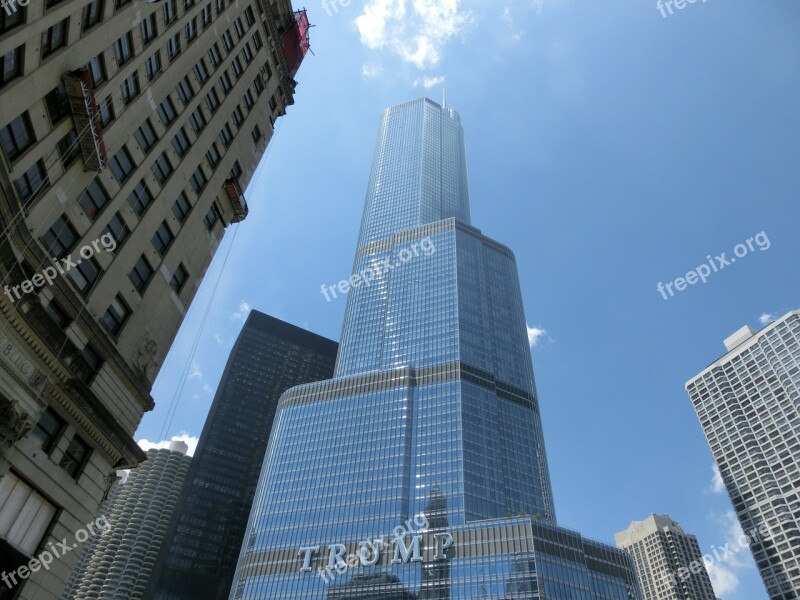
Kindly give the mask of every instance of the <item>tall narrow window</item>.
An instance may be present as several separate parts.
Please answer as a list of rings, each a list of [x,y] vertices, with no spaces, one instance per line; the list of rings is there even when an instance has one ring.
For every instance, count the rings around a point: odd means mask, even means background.
[[[44,58],[66,45],[68,25],[68,19],[64,19],[47,29],[42,35],[41,55]]]

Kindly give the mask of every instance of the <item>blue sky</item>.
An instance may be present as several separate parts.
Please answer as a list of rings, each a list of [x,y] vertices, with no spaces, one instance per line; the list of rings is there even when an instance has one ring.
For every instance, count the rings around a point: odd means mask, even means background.
[[[328,15],[319,0],[309,0],[313,50],[299,72],[295,106],[289,108],[247,193],[251,211],[248,219],[228,232],[155,385],[156,409],[145,417],[136,438],[157,441],[177,435],[198,436],[231,347],[250,306],[338,341],[345,302],[326,302],[319,289],[349,276],[379,117],[385,108],[426,94],[438,101],[445,86],[449,104],[461,113],[467,140],[473,224],[516,251],[528,323],[534,332],[533,354],[559,522],[588,536],[613,543],[613,534],[651,513],[667,513],[698,537],[703,550],[728,543],[734,529],[727,494],[714,487],[711,456],[683,384],[724,352],[722,340],[743,325],[799,308],[800,132],[800,6],[794,1],[699,0],[663,18],[654,0],[591,2],[572,0],[478,1],[456,0],[355,0]],[[747,550],[713,569],[717,593],[725,600],[760,600],[767,596]],[[769,243],[665,301],[656,289],[724,252],[731,259],[735,246],[763,231]],[[167,415],[177,398],[174,419]]]

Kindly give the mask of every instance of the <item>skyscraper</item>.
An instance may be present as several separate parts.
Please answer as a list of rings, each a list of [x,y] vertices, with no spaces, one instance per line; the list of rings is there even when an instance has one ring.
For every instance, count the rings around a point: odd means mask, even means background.
[[[86,547],[64,590],[62,600],[103,600],[107,598],[141,598],[155,563],[156,558],[174,510],[192,458],[186,455],[188,448],[184,442],[172,441],[167,448],[149,450],[145,461],[130,472],[126,479],[116,484],[109,498],[101,507],[101,513],[107,520],[109,526]]]
[[[252,600],[344,598],[539,598],[640,598],[632,561],[623,551],[588,541],[555,525],[555,516],[516,265],[512,252],[471,226],[463,130],[457,113],[424,98],[388,109],[383,115],[364,210],[334,379],[291,389],[282,396],[230,598]]]
[[[689,381],[686,387],[743,530],[748,536],[750,547],[771,600],[795,600],[800,598],[800,311],[792,311],[757,332],[746,326],[725,340],[727,353]]]
[[[336,359],[337,343],[254,310],[249,315],[231,352],[203,430],[173,518],[145,596],[159,600],[213,600],[227,599],[278,401],[282,393],[292,386],[331,377]]]
[[[667,515],[657,515],[653,514],[641,521],[633,521],[628,528],[615,536],[617,547],[626,550],[634,559],[642,588],[644,600],[717,600],[709,576],[703,561],[702,554],[696,536],[687,533]]]
[[[152,410],[151,386],[228,226],[244,220],[249,210],[243,193],[273,133],[273,125],[294,101],[296,72],[307,46],[305,12],[294,13],[289,0],[3,0],[0,6],[0,479],[9,478],[7,486],[43,505],[41,518],[29,522],[30,511],[1,498],[0,573],[27,564],[41,547],[72,537],[95,516],[117,469],[131,468],[146,458],[132,437],[145,411]],[[58,599],[78,553],[69,553],[50,569],[36,571],[22,584],[21,599]]]

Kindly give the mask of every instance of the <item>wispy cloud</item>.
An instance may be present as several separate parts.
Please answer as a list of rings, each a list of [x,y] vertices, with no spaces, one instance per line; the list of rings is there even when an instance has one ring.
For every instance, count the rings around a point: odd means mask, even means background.
[[[465,31],[473,21],[472,13],[463,9],[461,0],[415,0],[411,3],[401,0],[367,0],[362,13],[355,20],[361,42],[369,48],[377,50],[387,49],[405,61],[413,64],[420,69],[434,67],[441,61],[444,48],[451,39]]]
[[[707,565],[708,573],[717,596],[724,599],[725,597],[735,593],[740,583],[739,576],[743,571],[755,569],[755,564],[749,549],[740,545],[739,539],[744,535],[735,513],[731,510],[721,515],[713,515],[713,519],[724,537],[724,543],[716,546],[724,549],[726,545],[736,552],[730,552],[723,561],[716,561]]]
[[[775,315],[768,313],[762,313],[759,318],[761,325],[767,325],[776,319]]]
[[[717,494],[721,494],[726,492],[726,488],[722,477],[718,467],[716,463],[712,463],[712,469],[713,473],[710,485],[707,491]]]
[[[167,447],[171,441],[181,441],[186,443],[188,447],[187,455],[193,456],[200,438],[191,435],[184,431],[181,434],[172,436],[169,440],[164,440],[157,442],[152,442],[146,439],[142,439],[137,442],[140,447],[145,451],[152,449],[158,449]]]
[[[377,63],[367,63],[362,66],[362,72],[363,76],[370,78],[380,76],[383,72],[383,68],[381,64]]]
[[[231,319],[236,320],[241,320],[247,317],[247,316],[251,310],[251,306],[246,301],[242,300],[237,311],[236,311],[231,315]]]
[[[531,348],[535,347],[547,334],[546,330],[540,327],[533,327],[527,326],[527,331],[529,344]]]
[[[425,76],[425,77],[416,79],[413,84],[415,88],[421,86],[427,89],[443,84],[446,78],[443,76]]]
[[[187,378],[190,379],[198,378],[202,378],[203,373],[199,366],[197,362],[193,360],[190,367],[190,371]]]

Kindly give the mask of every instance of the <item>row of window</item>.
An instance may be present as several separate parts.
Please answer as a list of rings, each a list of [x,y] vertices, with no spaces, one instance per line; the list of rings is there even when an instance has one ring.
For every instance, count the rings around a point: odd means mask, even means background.
[[[31,432],[31,436],[48,456],[52,453],[66,428],[66,422],[49,406],[42,414],[35,427]],[[76,434],[69,443],[59,462],[59,466],[67,472],[73,479],[78,480],[91,455],[91,448],[81,437]]]

